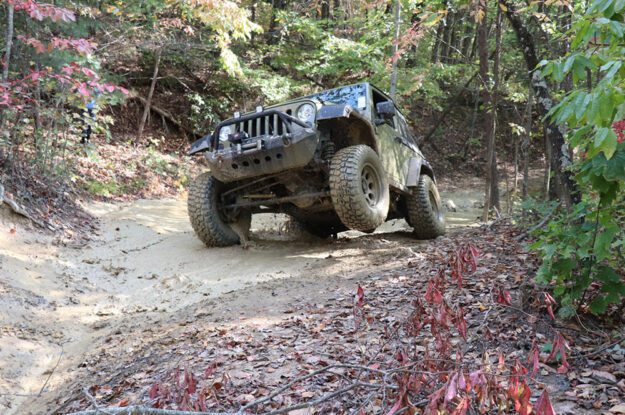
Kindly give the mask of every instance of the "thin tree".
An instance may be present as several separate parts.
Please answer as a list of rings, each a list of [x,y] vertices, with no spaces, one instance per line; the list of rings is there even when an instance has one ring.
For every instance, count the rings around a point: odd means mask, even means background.
[[[485,222],[488,218],[488,214],[490,209],[491,193],[491,179],[492,171],[490,167],[492,160],[492,147],[490,143],[494,139],[495,119],[493,109],[493,101],[490,86],[489,68],[488,39],[487,8],[486,0],[477,0],[477,9],[476,18],[479,24],[478,29],[479,76],[481,85],[482,95],[482,103],[485,109],[484,120],[484,138],[487,149],[486,158],[486,176],[483,218]]]
[[[156,85],[158,77],[159,67],[160,62],[161,58],[161,49],[159,48],[156,54],[153,74],[150,87],[148,94],[147,99],[145,103],[143,114],[138,128],[138,138],[141,139],[145,125],[150,111],[151,103],[153,95]]]
[[[529,192],[529,155],[532,121],[533,99],[533,90],[530,86],[528,93],[528,99],[526,109],[526,116],[525,133],[522,140],[520,148],[521,150],[521,156],[523,163],[523,173],[522,196],[523,200],[527,199]]]
[[[395,100],[396,87],[397,85],[398,57],[398,46],[400,27],[400,17],[401,7],[400,0],[396,0],[395,3],[394,26],[394,37],[392,53],[392,70],[391,74],[390,97]]]
[[[5,49],[4,62],[2,76],[2,82],[7,82],[9,73],[10,62],[11,58],[11,52],[13,40],[14,22],[14,5],[8,1],[7,6],[7,26],[5,42]]]
[[[497,13],[495,21],[496,45],[493,60],[493,90],[492,97],[493,103],[492,107],[493,115],[493,128],[488,145],[490,176],[490,205],[501,212],[499,186],[499,173],[497,163],[496,134],[497,130],[499,94],[500,84],[500,66],[502,42],[502,26],[503,16],[501,12],[501,8],[497,6]]]

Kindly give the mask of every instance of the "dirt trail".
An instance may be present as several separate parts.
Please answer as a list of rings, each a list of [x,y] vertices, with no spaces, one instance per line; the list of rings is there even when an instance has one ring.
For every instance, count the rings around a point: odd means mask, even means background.
[[[96,203],[87,208],[101,220],[100,232],[85,246],[67,245],[51,237],[39,234],[5,211],[0,212],[0,414],[32,413],[33,402],[70,378],[83,357],[98,340],[130,320],[135,327],[150,324],[158,317],[163,317],[208,298],[217,298],[235,290],[244,293],[251,285],[287,279],[294,280],[315,274],[315,278],[324,278],[371,269],[392,262],[403,254],[402,241],[409,237],[405,221],[392,221],[381,227],[377,235],[364,237],[359,232],[345,232],[335,241],[312,240],[280,231],[284,219],[275,215],[260,215],[253,220],[251,249],[243,251],[239,246],[207,250],[193,234],[186,215],[186,200],[182,198],[177,200],[142,200],[125,204]],[[476,207],[481,199],[481,181],[474,180],[457,187],[441,185],[443,199],[452,199],[459,211],[447,213],[449,230],[474,224],[481,211]],[[255,301],[243,295],[244,301]]]

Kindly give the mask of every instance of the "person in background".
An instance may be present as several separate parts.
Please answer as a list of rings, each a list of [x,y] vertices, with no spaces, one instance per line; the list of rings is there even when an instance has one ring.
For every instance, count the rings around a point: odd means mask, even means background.
[[[96,102],[94,98],[86,104],[85,109],[82,110],[81,113],[83,127],[82,132],[81,144],[89,144],[92,131],[92,120],[95,121],[96,117],[95,113],[96,107]]]

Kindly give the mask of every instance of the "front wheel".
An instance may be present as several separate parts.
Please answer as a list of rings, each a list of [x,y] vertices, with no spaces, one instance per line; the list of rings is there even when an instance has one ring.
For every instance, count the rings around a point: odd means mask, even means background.
[[[422,175],[417,186],[413,188],[411,194],[406,198],[407,216],[407,221],[413,228],[413,233],[417,239],[432,239],[445,234],[445,218],[443,212],[439,193],[433,180],[428,175]]]
[[[357,145],[343,148],[333,156],[330,168],[330,189],[331,197],[336,213],[340,219],[348,228],[365,232],[370,232],[383,223],[387,218],[390,198],[388,181],[382,164],[376,153],[369,147],[365,145]]]
[[[208,247],[217,247],[230,246],[241,242],[241,238],[246,238],[251,224],[251,213],[247,210],[223,209],[223,193],[226,189],[225,185],[207,173],[203,173],[194,180],[190,186],[188,200],[188,212],[191,224],[198,238]]]

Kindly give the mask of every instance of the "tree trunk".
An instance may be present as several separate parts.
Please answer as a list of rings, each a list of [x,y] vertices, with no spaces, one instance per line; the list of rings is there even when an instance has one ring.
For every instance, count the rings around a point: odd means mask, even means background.
[[[257,11],[257,6],[255,2],[251,4],[251,21],[254,23],[256,23],[257,19],[257,15],[256,17]],[[251,33],[251,41],[254,42],[255,40],[255,33],[253,30]]]
[[[268,38],[267,42],[270,44],[275,44],[278,40],[278,28],[277,11],[286,9],[286,0],[272,0],[272,12],[270,24],[269,29],[267,33]]]
[[[549,89],[540,72],[534,70],[539,62],[536,51],[534,40],[532,35],[520,18],[512,3],[507,0],[498,0],[505,10],[506,17],[512,26],[524,57],[530,78],[530,82],[534,92],[539,112],[544,117],[553,106]],[[572,164],[567,144],[561,130],[548,118],[544,125],[551,151],[550,159],[555,180],[556,192],[558,197],[567,209],[580,200],[580,196],[572,174],[568,169]]]
[[[334,0],[333,3],[333,9],[331,15],[332,15],[332,19],[337,20],[341,17],[340,9],[341,7],[340,0]]]
[[[398,44],[400,28],[400,21],[401,5],[400,0],[395,0],[394,27],[394,38],[392,51],[392,58],[393,60],[391,77],[390,94],[391,99],[395,99],[396,88],[397,84],[397,77],[398,65],[399,57],[397,56],[398,50]]]
[[[479,24],[476,23],[475,34],[473,41],[472,40],[471,50],[467,61],[470,62],[473,60],[476,52],[477,46],[478,32],[477,28],[478,29]]]
[[[37,148],[39,134],[42,129],[40,106],[42,102],[41,89],[41,82],[37,81],[36,83],[35,92],[35,98],[33,104],[34,131],[34,144]],[[41,69],[38,61],[35,66],[37,72]]]
[[[529,86],[526,114],[525,133],[520,147],[521,151],[521,157],[523,161],[523,173],[522,196],[523,200],[527,200],[529,193],[529,155],[531,134],[532,122],[533,100],[533,89]]]
[[[317,17],[323,20],[326,20],[330,18],[330,5],[329,0],[321,0],[320,8],[320,12]]]
[[[471,46],[473,42],[472,42],[474,38],[472,25],[468,22],[464,22],[465,27],[464,30],[464,34],[461,43],[461,47],[462,61],[468,64],[469,60],[469,54]]]
[[[493,128],[489,144],[491,151],[490,168],[491,172],[490,179],[490,204],[501,212],[499,186],[499,172],[497,166],[497,160],[496,137],[498,114],[497,115],[500,81],[500,62],[502,42],[502,22],[503,16],[499,7],[497,7],[497,13],[495,21],[496,38],[493,67],[493,92],[492,97],[493,103],[492,107],[493,115]]]
[[[560,6],[558,14],[559,16],[558,22],[560,27],[559,28],[560,33],[566,33],[570,30],[572,21],[572,13],[568,5],[566,6]],[[567,56],[570,51],[570,36],[561,36],[561,51],[559,56]],[[564,91],[569,92],[573,89],[573,82],[572,73],[568,73],[562,83],[561,87]]]
[[[14,5],[10,3],[7,3],[7,26],[5,42],[5,49],[4,62],[2,76],[2,82],[7,82],[9,73],[10,62],[11,58],[11,52],[13,40],[14,20]]]
[[[439,52],[441,44],[442,35],[444,27],[444,20],[442,20],[438,23],[437,27],[432,48],[431,61],[433,63],[438,63],[439,59]]]
[[[552,150],[549,136],[547,132],[546,125],[543,125],[543,137],[546,157],[545,158],[545,166],[543,184],[544,200],[549,200],[554,192],[554,190],[551,185],[552,179],[553,159],[552,154]]]
[[[450,43],[452,25],[453,17],[453,12],[448,6],[447,10],[447,14],[444,20],[445,24],[443,30],[442,38],[441,42],[442,44],[441,46],[440,61],[444,63],[448,63],[449,59],[450,51]]]
[[[460,49],[459,46],[459,40],[457,27],[459,21],[461,17],[459,12],[453,12],[452,17],[450,32],[449,45],[449,55],[447,61],[449,63],[455,63],[458,61],[457,56]]]
[[[488,44],[487,9],[486,0],[478,0],[477,8],[478,8],[477,18],[479,19],[478,36],[479,75],[482,93],[482,101],[485,109],[484,120],[484,138],[487,149],[485,170],[486,174],[485,197],[484,201],[483,220],[488,220],[491,200],[491,181],[492,173],[491,166],[493,155],[493,146],[490,144],[494,137],[494,118],[492,97],[490,89]]]
[[[157,52],[155,59],[154,70],[152,79],[147,99],[144,107],[144,111],[138,128],[138,138],[140,139],[142,135],[150,110],[151,103],[153,95],[157,81],[158,74],[161,57],[161,51],[160,48]]]

